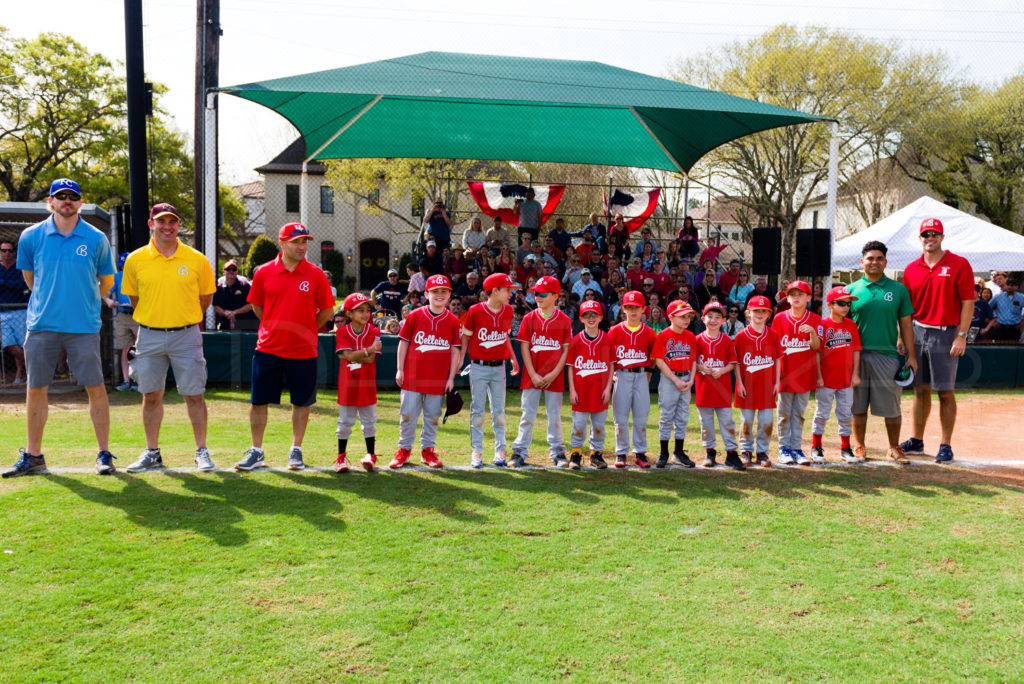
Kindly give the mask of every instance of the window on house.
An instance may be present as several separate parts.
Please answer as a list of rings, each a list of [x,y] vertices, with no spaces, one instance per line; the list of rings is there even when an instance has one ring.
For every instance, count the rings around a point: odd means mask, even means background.
[[[320,186],[320,213],[325,214],[334,214],[334,206],[333,189],[329,186]]]
[[[300,209],[299,202],[299,186],[290,184],[285,186],[285,211],[288,213],[299,213]]]

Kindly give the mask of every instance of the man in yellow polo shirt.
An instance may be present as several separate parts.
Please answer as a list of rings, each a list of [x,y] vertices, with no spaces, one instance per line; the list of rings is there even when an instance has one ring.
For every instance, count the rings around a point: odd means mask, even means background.
[[[164,467],[158,442],[163,413],[163,401],[168,365],[173,369],[178,391],[185,401],[196,444],[195,461],[198,470],[211,470],[215,467],[206,446],[207,414],[204,395],[207,373],[199,326],[216,290],[216,283],[211,266],[203,254],[179,241],[180,218],[176,209],[170,204],[160,203],[151,208],[149,224],[152,238],[149,244],[132,252],[125,263],[121,292],[128,296],[135,308],[133,317],[140,325],[133,365],[143,397],[142,414],[147,447],[135,462],[125,469],[129,472],[139,472]]]

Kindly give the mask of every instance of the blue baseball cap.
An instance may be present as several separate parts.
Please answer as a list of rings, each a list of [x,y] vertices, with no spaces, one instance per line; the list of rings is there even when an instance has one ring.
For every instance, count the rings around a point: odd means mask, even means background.
[[[53,181],[50,187],[49,194],[50,198],[59,192],[64,191],[72,192],[80,197],[81,197],[81,192],[78,183],[68,178],[61,178]]]

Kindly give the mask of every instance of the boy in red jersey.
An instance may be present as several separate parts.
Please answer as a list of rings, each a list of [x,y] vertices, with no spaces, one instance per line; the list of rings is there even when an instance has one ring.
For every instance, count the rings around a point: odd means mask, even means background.
[[[517,337],[520,343],[524,369],[521,380],[522,397],[521,402],[522,412],[518,435],[512,446],[513,454],[510,466],[524,467],[532,439],[533,428],[542,393],[544,397],[548,421],[547,440],[550,450],[548,455],[557,467],[564,467],[569,464],[565,457],[561,419],[561,407],[565,388],[564,369],[571,337],[571,320],[555,307],[562,287],[556,277],[546,276],[540,278],[532,288],[538,307],[523,318]]]
[[[748,465],[752,464],[755,447],[754,426],[756,419],[756,462],[763,467],[771,467],[768,452],[774,419],[773,412],[780,386],[782,349],[776,332],[766,326],[772,312],[772,306],[767,297],[758,295],[751,298],[747,305],[746,314],[748,325],[736,335],[733,341],[737,359],[735,395],[735,406],[741,410],[740,450],[743,462]]]
[[[459,362],[460,369],[468,352],[471,359],[470,374],[471,404],[470,416],[471,467],[482,468],[484,414],[488,397],[490,401],[495,444],[493,464],[500,467],[506,466],[505,403],[506,383],[505,362],[511,358],[513,376],[519,373],[518,363],[513,353],[509,333],[513,319],[513,312],[509,302],[513,289],[519,287],[504,273],[495,273],[484,279],[483,287],[488,300],[471,306],[463,322],[461,352]]]
[[[605,439],[605,425],[614,376],[613,371],[614,358],[612,344],[608,335],[598,328],[604,314],[601,305],[598,301],[586,301],[581,306],[579,315],[585,329],[572,338],[569,349],[569,387],[572,410],[572,432],[570,438],[570,469],[577,469],[581,467],[585,432],[589,423],[590,465],[598,469],[603,469],[607,467],[602,455]]]
[[[848,317],[852,300],[858,299],[843,286],[838,286],[831,289],[825,298],[831,314],[823,323],[823,343],[820,350],[820,361],[816,393],[816,409],[812,426],[812,444],[811,457],[814,462],[826,462],[822,446],[822,437],[834,400],[841,444],[841,457],[848,463],[860,462],[851,449],[853,387],[860,385],[859,366],[861,345],[858,328]]]
[[[429,305],[417,308],[406,318],[399,333],[396,380],[401,390],[399,436],[398,449],[389,465],[393,469],[401,468],[410,458],[417,422],[422,411],[423,425],[421,433],[421,461],[432,469],[443,467],[434,450],[438,427],[442,415],[444,394],[453,388],[460,352],[461,328],[457,318],[446,307],[451,295],[451,284],[445,275],[433,275],[427,279],[425,289]]]
[[[347,472],[349,467],[346,455],[348,440],[357,417],[360,422],[367,452],[361,463],[366,470],[372,472],[379,458],[375,455],[376,413],[376,357],[381,351],[380,330],[372,323],[371,300],[364,294],[358,292],[349,295],[344,301],[342,308],[349,322],[336,328],[336,352],[340,359],[338,379],[338,397],[339,413],[336,432],[338,447],[336,462],[334,468],[336,472]]]
[[[627,320],[611,328],[609,334],[615,353],[615,387],[612,400],[612,409],[616,432],[616,468],[626,468],[630,444],[629,417],[631,412],[633,419],[632,441],[635,464],[642,468],[650,468],[650,463],[646,456],[646,425],[650,409],[650,393],[649,386],[653,347],[656,334],[652,328],[643,324],[642,317],[646,304],[642,293],[634,290],[623,294],[622,307]]]
[[[667,466],[669,458],[668,445],[675,427],[674,456],[678,463],[690,469],[696,465],[686,454],[683,448],[688,420],[691,391],[694,379],[692,369],[696,351],[696,338],[687,328],[697,313],[685,302],[677,300],[668,307],[669,327],[657,334],[652,353],[655,365],[661,372],[658,390],[658,402],[660,410],[659,430],[660,454],[655,467],[662,468]]]
[[[771,327],[779,336],[783,352],[781,381],[778,402],[778,418],[779,462],[785,464],[807,465],[811,462],[801,450],[802,432],[809,393],[817,387],[818,365],[818,351],[823,330],[820,317],[816,313],[806,310],[813,294],[810,285],[803,281],[795,280],[788,284],[786,292],[789,308],[775,317]]]
[[[702,316],[707,330],[696,336],[696,403],[701,427],[702,443],[707,453],[703,467],[716,467],[716,449],[715,422],[717,418],[719,432],[727,453],[725,465],[736,470],[746,470],[736,450],[737,446],[732,408],[732,387],[730,375],[736,365],[736,353],[731,339],[720,330],[725,319],[725,307],[716,301],[711,301],[704,308]]]

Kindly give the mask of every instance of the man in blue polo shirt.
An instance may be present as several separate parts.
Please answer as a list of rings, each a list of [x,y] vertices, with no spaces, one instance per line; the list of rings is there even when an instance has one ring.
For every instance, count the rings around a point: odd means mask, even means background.
[[[13,241],[4,240],[0,242],[0,341],[0,347],[12,355],[16,366],[14,384],[23,384],[25,380],[24,353],[23,349],[26,331],[26,309],[29,296],[29,289],[16,262],[17,247]]]
[[[88,394],[91,417],[99,448],[95,469],[101,474],[114,473],[113,456],[108,450],[109,408],[102,370],[99,341],[101,293],[111,289],[115,272],[109,242],[104,234],[81,219],[79,215],[82,201],[79,185],[71,179],[58,179],[51,184],[49,196],[50,218],[26,229],[20,238],[17,264],[31,292],[27,312],[27,332],[25,346],[27,373],[27,445],[16,465],[2,474],[4,478],[45,472],[46,466],[42,450],[42,437],[48,413],[47,392],[61,351],[66,350],[71,369]]]

